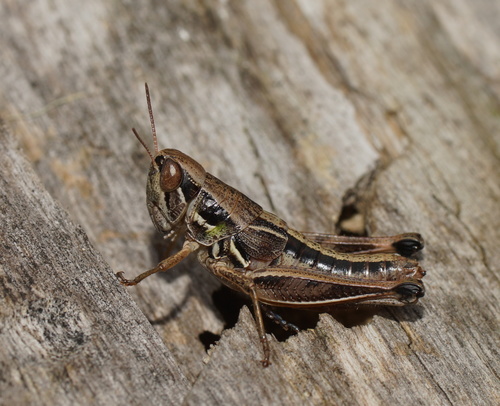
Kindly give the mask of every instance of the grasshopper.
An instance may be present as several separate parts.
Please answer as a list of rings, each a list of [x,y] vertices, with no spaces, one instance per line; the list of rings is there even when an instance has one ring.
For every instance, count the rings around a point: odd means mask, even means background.
[[[421,280],[425,273],[416,260],[409,257],[424,247],[423,239],[417,232],[385,237],[350,237],[298,232],[288,226],[286,222],[269,212],[246,196],[209,173],[195,160],[175,149],[164,149],[159,151],[149,91],[146,83],[146,95],[154,145],[153,155],[135,129],[131,129],[151,158],[146,190],[148,211],[155,226],[168,239],[184,236],[182,249],[162,261],[155,267],[130,280],[125,278],[122,272],[117,273],[120,282],[126,286],[135,285],[154,273],[167,271],[192,253],[196,253],[201,264],[227,286],[248,295],[252,301],[257,330],[263,347],[262,366],[270,365],[270,349],[264,326],[261,305],[303,308],[327,308],[337,304],[361,303],[365,304],[402,305],[416,303],[424,294],[424,286]],[[268,309],[266,314],[284,327],[299,330]]]

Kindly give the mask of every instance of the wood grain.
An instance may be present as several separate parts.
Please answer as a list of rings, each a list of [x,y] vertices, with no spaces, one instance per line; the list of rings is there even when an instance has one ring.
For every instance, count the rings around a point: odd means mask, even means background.
[[[499,367],[500,159],[500,6],[493,1],[363,1],[172,1],[118,2],[36,1],[27,6],[8,0],[0,3],[0,93],[1,147],[0,256],[0,404],[25,404],[410,404],[497,405],[500,401]],[[191,258],[168,273],[149,278],[135,288],[120,287],[113,274],[122,269],[129,277],[155,265],[168,250],[155,232],[144,204],[148,157],[129,129],[135,126],[146,140],[151,140],[142,83],[150,83],[160,147],[176,147],[199,161],[205,168],[302,231],[335,232],[341,227],[382,235],[418,230],[427,240],[421,260],[426,270],[427,294],[418,305],[401,309],[380,308],[357,322],[354,315],[321,314],[317,325],[281,342],[271,337],[272,367],[260,367],[261,349],[251,314]]]

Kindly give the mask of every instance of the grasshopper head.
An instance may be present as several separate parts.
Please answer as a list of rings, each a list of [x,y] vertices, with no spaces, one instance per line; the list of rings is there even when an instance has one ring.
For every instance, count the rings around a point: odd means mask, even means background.
[[[204,168],[194,160],[180,151],[173,149],[165,149],[158,152],[158,144],[149,90],[146,82],[145,88],[154,146],[154,155],[133,127],[132,131],[146,150],[151,159],[151,166],[148,176],[146,192],[147,196],[147,205],[152,221],[160,232],[171,235],[182,226],[188,204],[197,196],[204,182],[206,175]]]
[[[163,233],[167,234],[173,232],[182,225],[188,204],[197,196],[205,179],[206,173],[203,167],[193,159],[178,150],[170,149],[165,149],[158,152],[153,159],[148,176],[146,192],[147,194],[147,206],[152,220],[158,230]]]

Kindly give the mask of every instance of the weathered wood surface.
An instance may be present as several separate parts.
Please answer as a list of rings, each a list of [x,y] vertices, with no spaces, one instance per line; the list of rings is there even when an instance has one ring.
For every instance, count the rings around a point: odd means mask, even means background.
[[[16,404],[499,404],[499,378],[500,144],[500,5],[489,1],[249,1],[175,1],[159,2],[39,1],[26,4],[9,0],[0,3],[0,107],[1,131],[0,272],[0,404]],[[200,161],[207,169],[280,216],[296,229],[335,232],[343,207],[355,207],[360,213],[343,226],[365,227],[372,236],[418,230],[428,242],[422,257],[428,294],[416,307],[379,309],[371,319],[347,328],[330,315],[322,313],[318,325],[282,342],[271,339],[273,365],[265,370],[260,365],[261,350],[250,311],[243,306],[236,327],[224,331],[219,342],[206,353],[207,336],[220,334],[236,303],[212,300],[220,285],[191,258],[167,274],[151,277],[135,288],[124,289],[112,274],[123,269],[129,277],[155,264],[165,253],[149,219],[143,198],[149,159],[129,130],[134,125],[148,140],[149,128],[142,86],[145,80],[151,87],[161,147],[176,147]]]

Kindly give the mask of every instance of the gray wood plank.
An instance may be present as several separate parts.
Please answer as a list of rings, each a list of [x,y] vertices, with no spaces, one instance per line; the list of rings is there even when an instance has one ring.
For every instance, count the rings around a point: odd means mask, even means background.
[[[499,296],[500,106],[499,70],[500,8],[495,2],[459,0],[391,2],[324,1],[179,1],[130,3],[69,0],[33,3],[25,7],[13,1],[1,2],[0,117],[5,126],[2,133],[2,188],[1,255],[0,404],[157,404],[161,403],[210,404],[498,404],[500,399],[498,349]],[[153,276],[134,288],[122,288],[112,274],[122,270],[130,277],[155,265],[166,253],[166,246],[154,230],[144,205],[148,157],[129,129],[134,126],[151,143],[143,86],[147,80],[151,90],[160,147],[176,147],[198,160],[205,168],[302,231],[335,232],[340,225],[378,236],[417,230],[427,239],[422,256],[427,294],[418,305],[401,309],[381,308],[358,321],[322,313],[318,325],[280,343],[271,337],[272,367],[260,368],[261,349],[250,312],[244,307],[234,328],[223,330],[239,312],[239,302],[219,303],[220,285],[191,258],[166,274]],[[346,221],[340,214],[348,207],[358,213]],[[222,338],[207,353],[205,346],[222,332]],[[355,325],[347,329],[340,321],[346,319]]]

